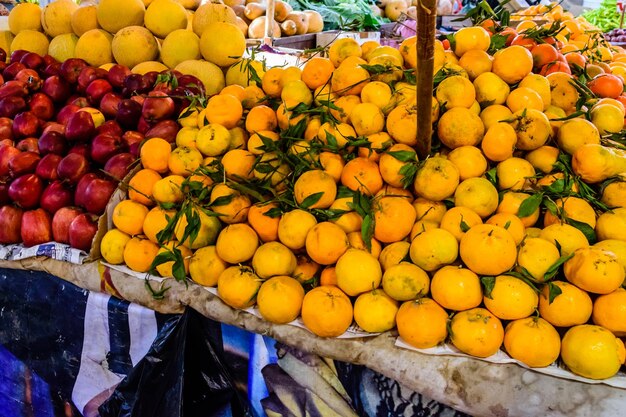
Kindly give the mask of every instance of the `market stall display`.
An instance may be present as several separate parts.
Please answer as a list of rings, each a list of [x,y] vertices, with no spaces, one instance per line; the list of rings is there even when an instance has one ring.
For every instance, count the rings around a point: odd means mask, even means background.
[[[338,35],[329,46],[297,54],[297,65],[271,66],[249,49],[234,6],[206,3],[189,18],[183,8],[177,23],[164,11],[182,8],[172,0],[156,0],[150,4],[104,0],[97,5],[78,7],[68,0],[58,0],[42,10],[28,3],[18,4],[2,39],[9,41],[0,90],[0,174],[5,176],[0,213],[0,243],[34,246],[54,240],[103,259],[72,267],[79,271],[112,271],[143,285],[141,294],[121,294],[157,309],[162,299],[185,303],[219,320],[237,320],[277,332],[287,328],[318,346],[333,338],[395,340],[387,349],[486,359],[488,363],[515,362],[543,373],[590,383],[598,379],[619,392],[626,387],[624,336],[626,332],[626,155],[624,139],[626,51],[609,43],[595,26],[553,4],[518,14],[521,23],[507,27],[508,11],[483,9],[468,14],[475,23],[439,41],[433,38],[436,2],[425,4],[432,12],[417,17],[418,35],[405,38],[397,48]],[[286,21],[293,21],[298,35],[308,32],[318,15],[292,14],[277,0],[279,30]],[[245,16],[261,19],[264,6],[252,2],[242,8]],[[91,27],[77,27],[76,14],[91,13]],[[79,279],[80,273],[59,270],[60,275]],[[543,22],[521,17],[541,14]],[[35,264],[60,266],[55,261],[39,261]]]

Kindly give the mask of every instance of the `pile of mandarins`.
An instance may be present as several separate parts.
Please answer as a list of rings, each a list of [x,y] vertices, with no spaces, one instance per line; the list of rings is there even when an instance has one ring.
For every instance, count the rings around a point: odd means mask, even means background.
[[[312,57],[301,67],[265,69],[259,62],[240,61],[240,73],[224,89],[182,112],[175,149],[159,137],[146,141],[141,149],[142,169],[130,180],[128,198],[115,208],[112,219],[115,227],[104,236],[101,246],[104,260],[138,271],[190,279],[203,286],[215,286],[222,301],[241,310],[255,305],[265,320],[287,324],[300,316],[308,329],[320,337],[338,337],[354,322],[367,332],[384,332],[396,327],[403,340],[418,348],[430,348],[447,341],[464,353],[487,358],[500,350],[531,367],[546,367],[560,358],[573,373],[600,380],[615,375],[625,361],[626,306],[626,153],[620,132],[624,125],[626,54],[605,43],[576,19],[541,27],[525,21],[517,29],[502,28],[493,22],[460,30],[449,40],[436,43],[433,154],[424,159],[416,155],[415,38],[405,40],[399,50],[372,42],[361,45],[350,39],[337,40],[324,57]]]

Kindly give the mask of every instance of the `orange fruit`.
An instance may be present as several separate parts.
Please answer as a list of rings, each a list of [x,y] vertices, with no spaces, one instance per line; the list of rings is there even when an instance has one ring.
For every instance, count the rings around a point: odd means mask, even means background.
[[[140,236],[134,236],[125,245],[123,254],[124,262],[131,270],[138,272],[148,272],[160,248],[156,244],[145,238]]]
[[[496,211],[499,202],[498,192],[491,182],[485,178],[479,177],[467,178],[459,184],[454,194],[455,207],[467,207],[484,219]]]
[[[176,224],[174,231],[177,240],[186,246],[192,249],[198,249],[205,246],[214,244],[221,228],[221,224],[217,217],[206,214],[204,210],[200,210],[195,207],[191,209],[190,215],[193,217],[198,216],[199,222],[199,226],[197,234],[194,239],[188,230],[189,222],[186,213],[183,213],[179,218]]]
[[[349,244],[347,236],[345,232],[340,227],[333,223],[329,222],[322,222],[313,226],[306,235],[305,245],[307,253],[312,260],[321,265],[329,265],[334,263],[348,250]]]
[[[549,284],[545,285],[542,289],[539,300],[539,312],[542,318],[543,318],[553,325],[559,327],[569,327],[586,323],[592,315],[592,301],[588,294],[574,285],[564,281],[553,281]],[[554,293],[552,302],[550,302],[551,294],[551,286]]]
[[[519,208],[523,201],[530,197],[530,194],[515,192],[507,192],[502,195],[497,211],[497,213],[506,213],[518,215]],[[539,208],[538,208],[529,215],[521,217],[520,218],[525,227],[530,227],[534,225],[539,218]]]
[[[528,160],[535,169],[547,174],[553,171],[554,165],[557,161],[560,151],[558,148],[551,146],[542,146],[526,154],[525,159]]]
[[[279,221],[278,228],[278,237],[281,243],[293,250],[298,250],[305,247],[307,236],[309,232],[317,223],[316,218],[310,213],[301,209],[296,209],[283,214]]]
[[[533,67],[533,58],[531,52],[527,49],[518,45],[514,45],[497,51],[493,56],[492,72],[499,76],[503,80],[509,84],[514,84],[520,81],[532,71]]]
[[[132,236],[140,234],[143,232],[143,226],[144,220],[148,213],[148,208],[142,204],[131,200],[124,200],[117,204],[114,209],[112,215],[112,221],[116,228],[125,233]]]
[[[464,77],[458,75],[454,75],[444,79],[436,88],[435,95],[439,103],[449,109],[456,107],[463,107],[469,109],[475,101],[476,97],[475,89],[471,81]]]
[[[192,251],[188,248],[184,246],[180,245],[174,241],[169,241],[158,250],[157,255],[164,253],[171,252],[178,250],[183,260],[183,265],[186,276],[189,272],[189,265],[190,259],[192,255]],[[157,271],[161,277],[173,277],[173,271],[174,261],[170,261],[163,263],[156,266]]]
[[[320,279],[319,283],[321,286],[325,286],[329,285],[333,286],[337,286],[337,280],[335,268],[334,266],[326,266],[322,271],[320,275]]]
[[[320,270],[320,265],[314,262],[305,254],[297,254],[296,259],[297,263],[292,276],[302,283],[313,280],[318,274],[319,268]]]
[[[246,116],[245,127],[249,133],[253,133],[261,131],[273,131],[278,125],[276,114],[270,107],[263,105],[252,107]]]
[[[263,244],[256,249],[252,258],[252,266],[255,272],[260,278],[265,279],[275,276],[282,275],[290,276],[295,270],[297,263],[296,257],[291,250],[279,242],[269,242]]]
[[[157,237],[158,233],[165,229],[171,219],[173,219],[176,213],[174,210],[165,210],[159,207],[154,207],[145,216],[143,224],[143,234],[150,240],[155,243],[159,243]]]
[[[302,305],[301,317],[306,327],[314,334],[321,337],[336,337],[342,335],[352,323],[353,317],[353,308],[349,298],[338,288],[334,286],[324,285],[315,288],[307,293],[304,297]]]
[[[337,186],[333,177],[324,171],[318,169],[304,172],[295,182],[294,187],[294,197],[297,203],[302,207],[307,209],[324,208],[329,208],[336,198],[337,190]]]
[[[328,83],[331,77],[335,67],[330,59],[321,57],[313,57],[307,61],[302,70],[302,81],[304,81],[309,88],[313,90]]]
[[[461,58],[467,51],[474,50],[478,50],[487,51],[490,44],[490,36],[488,31],[483,28],[478,26],[472,27],[464,27],[454,33],[454,38],[455,42],[454,49],[454,53]]]
[[[400,104],[390,111],[386,120],[386,129],[390,136],[398,143],[402,143],[411,146],[415,146],[417,143],[416,134],[415,134],[417,127],[417,108],[416,104]]]
[[[417,197],[412,203],[415,209],[418,220],[432,221],[436,223],[440,223],[443,217],[447,210],[446,206],[443,202],[439,201],[435,201],[429,200],[421,197]]]
[[[501,227],[507,230],[512,236],[517,246],[522,242],[525,237],[526,231],[524,226],[521,220],[516,216],[512,214],[506,213],[497,213],[488,218],[485,222],[486,224],[490,224]]]
[[[445,213],[440,223],[440,227],[454,235],[454,236],[459,242],[465,233],[474,226],[483,223],[483,222],[479,215],[475,213],[472,209],[465,207],[453,207]]]
[[[453,195],[459,183],[460,175],[458,170],[454,164],[443,156],[435,156],[427,159],[418,171],[415,177],[414,184],[414,189],[417,196],[434,201],[441,201]]]
[[[517,360],[532,368],[545,367],[553,363],[558,357],[560,353],[561,343],[559,334],[553,326],[542,318],[536,317],[529,317],[510,322],[505,328],[504,341],[504,346],[507,352],[512,358]]]
[[[218,214],[221,221],[228,224],[244,222],[247,218],[249,208],[251,204],[250,198],[245,194],[233,189],[224,183],[220,183],[215,186],[212,191],[210,197],[211,209]],[[223,196],[224,200],[217,200]]]
[[[404,260],[408,260],[408,256],[410,247],[410,243],[405,241],[401,241],[388,244],[382,250],[378,258],[381,265],[383,271],[385,271],[393,266],[398,264]]]
[[[254,154],[246,150],[240,149],[233,149],[226,152],[223,156],[221,160],[224,170],[224,172],[227,178],[235,180],[246,179],[252,179],[254,175],[253,167],[254,168],[256,162],[256,158]]]
[[[547,272],[560,258],[560,253],[557,247],[552,243],[546,240],[539,238],[526,238],[521,243],[519,247],[518,258],[517,260],[519,268],[524,270],[530,274],[534,281],[540,283],[545,282],[545,276]]]
[[[388,331],[395,327],[395,321],[398,308],[398,302],[379,289],[376,289],[365,293],[358,296],[354,305],[354,319],[357,325],[366,332],[377,333]]]
[[[595,228],[598,240],[616,239],[617,240],[626,241],[626,208],[617,207],[610,211],[608,211],[600,215],[597,221]]]
[[[281,324],[286,324],[296,319],[300,314],[301,309],[304,297],[304,290],[299,282],[295,279],[288,276],[282,275],[273,277],[262,283],[259,289],[256,300],[259,312],[264,319],[272,323]]]
[[[186,177],[190,175],[201,166],[204,159],[202,155],[197,149],[188,147],[176,147],[171,153],[169,157],[168,164],[169,169],[172,174],[179,175]]]
[[[419,349],[426,349],[434,347],[442,343],[446,338],[448,334],[447,326],[448,322],[448,316],[445,310],[433,300],[429,298],[421,298],[414,301],[407,301],[402,304],[399,309],[396,316],[396,323],[399,335],[405,342]]]
[[[434,271],[445,265],[449,265],[457,259],[458,253],[458,243],[455,237],[449,232],[443,229],[435,228],[436,229],[427,230],[415,237],[411,243],[410,248],[410,257],[412,262],[421,268],[427,271]]]
[[[368,252],[376,258],[379,256],[381,251],[382,251],[382,247],[379,241],[373,238],[370,239],[369,245],[366,245],[362,234],[360,228],[358,230],[347,232],[347,236],[350,248],[352,248]]]
[[[341,184],[354,191],[358,191],[367,195],[375,195],[383,187],[383,180],[379,170],[378,164],[366,158],[358,157],[348,162],[343,169],[341,176]]]
[[[161,175],[152,169],[143,169],[139,171],[130,179],[129,184],[128,195],[129,199],[137,202],[149,207],[154,205],[154,201],[151,199],[153,186],[155,183],[161,179]]]
[[[210,287],[214,287],[218,284],[218,279],[221,274],[229,265],[217,255],[217,252],[215,246],[205,246],[195,251],[189,262],[189,273],[192,280],[200,285]]]
[[[166,173],[169,169],[168,164],[171,151],[171,144],[163,139],[159,138],[152,138],[144,142],[140,150],[140,159],[143,166],[145,168],[151,169],[159,173]]]
[[[444,145],[451,149],[454,149],[463,146],[475,146],[479,144],[485,134],[484,125],[478,114],[464,107],[455,107],[448,110],[439,118],[437,130],[438,137]]]
[[[287,83],[283,86],[280,97],[288,110],[290,110],[301,104],[309,106],[313,103],[313,94],[304,82],[298,79]]]
[[[351,56],[362,57],[362,52],[361,48],[355,39],[347,38],[342,38],[334,41],[329,48],[328,53],[330,60],[335,67],[337,67],[347,58]]]
[[[616,256],[611,252],[595,247],[586,247],[575,250],[573,257],[566,261],[563,268],[565,276],[569,282],[586,291],[597,294],[607,294],[611,293],[617,289],[623,284],[625,275],[624,269],[618,261]]]
[[[124,261],[123,255],[126,244],[130,241],[131,237],[125,233],[122,232],[117,229],[112,229],[107,231],[102,238],[100,245],[100,251],[103,258],[106,262],[113,264],[122,264]]]
[[[475,146],[462,146],[452,150],[447,156],[450,161],[456,166],[459,171],[460,181],[475,177],[480,177],[487,171],[488,165],[487,161],[479,148]]]
[[[252,259],[258,247],[258,237],[253,229],[246,224],[239,223],[229,225],[220,232],[217,238],[216,247],[217,255],[225,261],[231,264],[238,264]]]
[[[249,208],[247,220],[249,224],[256,232],[261,240],[264,242],[276,241],[278,238],[278,228],[281,216],[272,216],[268,215],[269,211],[278,207],[275,203],[270,203],[266,204],[258,203],[253,205]]]
[[[595,211],[591,205],[582,198],[570,196],[570,197],[556,199],[554,202],[557,208],[557,216],[550,211],[547,211],[544,217],[544,226],[549,226],[549,225],[561,222],[561,216],[566,216],[567,218],[588,224],[591,228],[595,228],[596,224],[596,216]]]
[[[355,106],[352,111],[349,119],[358,136],[366,136],[381,132],[385,126],[385,116],[379,107],[372,103],[360,103]]]
[[[461,311],[471,309],[479,306],[483,299],[483,295],[479,277],[473,272],[467,268],[452,266],[444,266],[435,272],[432,278],[430,290],[432,298],[439,304],[445,308],[456,311]]]
[[[496,353],[499,349],[503,342],[504,334],[504,330],[499,319],[489,311],[483,308],[473,308],[473,309],[462,311],[455,314],[450,323],[450,340],[454,346],[462,352],[473,356],[482,357],[489,357]]]
[[[341,96],[346,95],[359,95],[370,78],[369,72],[360,66],[345,63],[345,64],[339,66],[333,73],[331,80],[331,91],[336,94]]]
[[[414,300],[427,294],[429,290],[429,277],[427,273],[417,266],[409,262],[401,262],[388,268],[384,272],[382,279],[382,286],[386,294],[395,300],[402,301]]]
[[[594,303],[592,317],[594,323],[607,329],[614,333],[617,337],[622,337],[626,335],[626,289],[619,288],[611,293],[599,296]]]
[[[267,146],[277,146],[280,139],[280,137],[278,133],[271,131],[266,131],[262,130],[251,134],[247,142],[247,147],[248,151],[255,155],[262,155],[271,151]],[[268,142],[272,145],[266,145],[265,142]],[[274,144],[270,143],[274,142]]]
[[[261,284],[261,280],[254,273],[252,269],[246,266],[237,265],[226,268],[219,276],[217,284],[218,295],[222,301],[231,307],[239,309],[244,309],[253,306]]]
[[[600,74],[588,82],[587,83],[587,87],[598,97],[617,99],[623,92],[624,86],[624,80],[614,74]]]
[[[461,258],[467,267],[477,274],[494,276],[504,273],[513,267],[515,263],[517,255],[517,250],[515,242],[511,234],[505,229],[501,227],[488,224],[482,224],[471,227],[460,240],[459,253]]]
[[[556,223],[543,228],[540,233],[540,238],[547,240],[556,246],[560,246],[560,250],[561,256],[567,256],[581,248],[587,248],[589,244],[584,234],[578,229],[568,224],[562,223]]]
[[[372,206],[375,224],[374,227],[374,237],[378,240],[385,243],[390,243],[402,240],[409,234],[416,219],[416,213],[411,203],[402,197],[390,197],[383,197],[373,202]]]
[[[229,129],[234,128],[239,122],[243,114],[243,108],[240,100],[234,96],[226,94],[222,95],[214,95],[208,100],[206,110],[206,117],[210,124],[211,123],[219,124]]]
[[[486,308],[490,311],[497,317],[503,320],[516,320],[528,317],[534,312],[538,304],[538,296],[534,289],[522,280],[512,276],[506,275],[500,275],[495,277],[493,286],[489,293],[485,293],[483,301]]]
[[[529,188],[530,181],[535,174],[535,169],[527,160],[515,157],[511,157],[498,163],[496,171],[498,182],[498,188],[501,190],[511,190],[515,191]]]
[[[621,366],[621,360],[620,355],[622,351],[622,347],[617,341],[617,339],[610,331],[599,326],[589,325],[582,325],[573,327],[567,331],[562,340],[561,353],[561,357],[566,366],[574,373],[581,376],[592,379],[605,379],[614,376],[619,370]]]
[[[183,183],[186,179],[180,175],[169,175],[154,183],[152,193],[154,200],[161,204],[173,204],[182,202],[185,197],[183,190]]]

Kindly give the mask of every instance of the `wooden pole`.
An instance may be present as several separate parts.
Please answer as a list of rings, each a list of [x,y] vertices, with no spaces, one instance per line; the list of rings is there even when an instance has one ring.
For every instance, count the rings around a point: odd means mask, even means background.
[[[263,41],[264,44],[272,47],[274,39],[274,29],[275,21],[274,17],[275,9],[275,0],[267,0],[266,9],[265,31],[265,35]]]
[[[431,116],[433,81],[434,51],[437,0],[420,0],[417,9],[417,72],[416,76],[417,84],[417,143],[416,148],[421,158],[425,158],[429,155],[431,148],[432,124]]]

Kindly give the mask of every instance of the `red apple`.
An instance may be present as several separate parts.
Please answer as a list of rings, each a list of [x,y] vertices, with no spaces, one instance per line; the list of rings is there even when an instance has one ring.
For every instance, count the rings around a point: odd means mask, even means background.
[[[52,56],[48,54],[47,54],[42,57],[42,58],[44,62],[44,66],[47,66],[55,63],[59,63],[59,61],[55,58]]]
[[[7,117],[0,117],[0,139],[11,139],[13,138],[12,127],[13,121],[11,118]]]
[[[13,80],[24,82],[28,88],[30,92],[39,90],[42,86],[43,82],[36,70],[27,68],[18,72]]]
[[[8,65],[5,68],[2,73],[3,77],[5,81],[13,80],[16,74],[23,69],[27,68],[24,64],[17,62],[13,62]]]
[[[29,111],[25,111],[15,116],[12,127],[13,134],[15,138],[21,138],[25,137],[38,136],[41,130],[41,122],[39,118]]]
[[[69,149],[68,154],[78,154],[84,156],[85,158],[89,158],[90,152],[90,144],[88,143],[77,143]]]
[[[202,82],[196,76],[185,74],[178,77],[177,76],[178,86],[187,89],[191,93],[195,95],[199,94],[204,92],[204,86]]]
[[[9,161],[15,156],[21,153],[21,151],[15,147],[8,145],[0,148],[0,176],[3,177],[9,175]]]
[[[11,244],[20,243],[22,239],[20,234],[23,214],[23,209],[9,205],[4,205],[0,210],[0,244]]]
[[[82,209],[75,207],[61,207],[54,215],[52,221],[52,230],[54,241],[61,243],[69,244],[69,228],[72,221],[79,215],[83,213]]]
[[[37,207],[39,203],[39,200],[43,190],[43,182],[36,174],[26,174],[15,179],[9,186],[9,197],[22,208],[29,209]]]
[[[71,89],[69,84],[63,79],[58,75],[53,75],[45,79],[41,91],[46,94],[56,103],[64,103],[70,97],[71,93]]]
[[[157,137],[161,138],[171,143],[175,143],[177,134],[180,129],[180,125],[176,121],[172,120],[162,120],[157,123],[146,132],[145,133],[145,138],[147,139]]]
[[[99,134],[92,140],[90,154],[92,160],[103,165],[109,160],[109,158],[119,153],[123,150],[123,143],[120,137],[107,134]]]
[[[31,96],[28,104],[32,113],[36,115],[41,120],[47,121],[52,119],[55,113],[55,108],[53,100],[47,95],[41,92],[37,92]]]
[[[25,174],[34,173],[41,157],[36,153],[27,151],[16,155],[9,161],[9,174],[12,178],[16,178]]]
[[[37,166],[35,172],[36,175],[45,180],[52,181],[58,179],[58,175],[57,168],[59,163],[63,157],[59,155],[53,153],[49,153],[42,157]]]
[[[64,62],[61,66],[61,74],[64,80],[71,84],[76,84],[79,76],[82,69],[89,65],[83,60],[79,58],[70,58]]]
[[[2,178],[4,179],[0,179],[0,206],[2,206],[10,203],[12,201],[11,200],[8,194],[9,186],[9,179],[7,178]]]
[[[95,79],[88,85],[86,90],[86,94],[90,103],[95,106],[99,106],[100,102],[104,95],[113,91],[113,87],[107,80],[103,79]]]
[[[100,111],[108,118],[113,118],[117,115],[118,111],[119,104],[121,103],[122,99],[121,95],[113,92],[109,92],[104,95],[101,100],[99,106]]]
[[[140,118],[142,109],[140,104],[132,100],[128,99],[124,99],[119,103],[117,113],[114,119],[123,127],[129,129],[135,129]]]
[[[114,64],[108,71],[107,78],[109,82],[113,87],[118,88],[122,88],[124,83],[124,79],[131,74],[131,70],[127,67],[119,64]]]
[[[73,199],[74,193],[64,181],[57,180],[50,183],[44,190],[40,199],[40,206],[51,214],[54,214],[60,208],[73,205]]]
[[[33,137],[29,137],[31,138],[27,138],[23,139],[17,143],[16,148],[23,152],[29,151],[30,152],[34,152],[38,154],[39,154],[38,143],[38,139]]]
[[[155,124],[154,122],[150,122],[145,119],[146,118],[140,117],[138,122],[137,125],[137,130],[142,133],[144,134],[154,126]]]
[[[80,108],[88,107],[90,105],[89,101],[86,97],[75,94],[68,99],[68,104],[73,104],[79,107]]]
[[[114,178],[118,180],[124,179],[126,175],[130,172],[132,166],[136,159],[134,155],[126,152],[124,153],[120,153],[110,158],[106,163],[104,167],[104,171]]]
[[[28,53],[30,52],[26,50],[16,50],[12,52],[10,56],[10,61],[11,63],[18,62],[22,59],[22,57]]]
[[[23,97],[28,94],[28,90],[27,86],[24,82],[15,80],[10,80],[12,81],[7,81],[0,86],[0,98],[12,96]]]
[[[43,77],[46,78],[52,76],[56,76],[60,75],[62,63],[58,62],[53,62],[55,63],[48,64],[44,69],[42,72]]]
[[[153,122],[162,120],[172,116],[175,110],[175,105],[173,99],[164,92],[162,91],[152,91],[145,99],[142,108],[142,117],[148,121]]]
[[[97,134],[109,134],[121,137],[124,132],[118,123],[114,120],[108,120],[96,128]]]
[[[66,140],[63,134],[53,130],[50,130],[41,134],[38,143],[39,150],[42,155],[45,155],[50,153],[60,155],[64,155],[68,147]]]
[[[28,52],[21,58],[19,62],[25,65],[27,68],[35,70],[45,67],[46,64],[43,58],[39,55],[33,52]]]
[[[86,203],[84,199],[85,195],[85,191],[91,182],[99,177],[94,173],[88,173],[81,178],[76,186],[74,198],[75,205],[84,208]]]
[[[52,241],[51,219],[49,214],[41,208],[38,209],[24,212],[22,219],[21,230],[21,237],[24,245],[28,247],[46,243]]]
[[[145,96],[143,95],[134,95],[130,97],[130,100],[134,101],[143,106],[143,103],[145,99]]]
[[[84,203],[85,208],[89,213],[97,215],[102,215],[113,193],[117,189],[117,184],[112,180],[96,178],[92,180],[86,188],[84,194],[81,199]]]
[[[12,118],[27,108],[27,104],[24,98],[19,96],[8,96],[0,99],[0,116],[8,118]]]
[[[150,71],[142,75],[142,79],[144,84],[148,86],[149,86],[150,91],[151,90],[155,87],[157,79],[159,75],[159,73],[155,71]]]
[[[85,92],[88,85],[93,81],[100,78],[107,78],[107,71],[101,68],[88,66],[82,69],[77,79],[77,89],[81,92]]]
[[[4,49],[0,48],[0,62],[5,63],[6,63],[7,59],[7,53]]]
[[[71,116],[75,113],[80,109],[80,107],[73,104],[68,104],[61,108],[61,110],[57,113],[56,120],[57,122],[65,126],[66,126]]]
[[[77,111],[69,117],[65,131],[65,136],[67,140],[71,142],[80,141],[86,141],[91,139],[95,133],[95,127],[93,119],[89,112]]]
[[[98,230],[98,216],[87,214],[79,214],[71,223],[69,229],[69,240],[72,247],[82,250],[86,252],[90,252],[92,246],[92,242]]]
[[[70,153],[61,160],[57,166],[58,178],[67,180],[75,185],[89,170],[89,164],[86,157],[77,153]]]
[[[146,83],[142,75],[138,74],[129,74],[124,80],[123,88],[122,93],[124,97],[130,97],[137,94],[144,94],[152,89],[153,84],[146,84]]]
[[[139,156],[139,149],[141,144],[144,139],[144,135],[139,132],[133,131],[126,131],[122,137],[122,139],[128,148],[130,153],[137,157]]]
[[[62,124],[55,121],[46,121],[43,126],[43,130],[42,134],[52,131],[57,132],[63,134],[65,130],[65,126]]]

